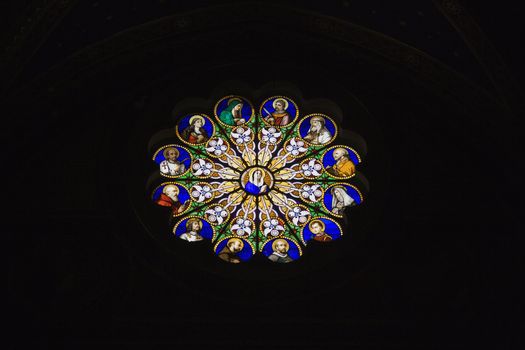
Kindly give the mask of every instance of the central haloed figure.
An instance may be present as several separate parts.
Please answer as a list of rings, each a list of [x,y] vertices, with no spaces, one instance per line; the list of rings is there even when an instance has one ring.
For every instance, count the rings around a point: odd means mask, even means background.
[[[254,167],[256,168],[251,168],[244,172],[241,178],[242,185],[246,192],[253,195],[257,195],[267,193],[273,184],[273,177],[271,173],[267,170],[259,167]]]

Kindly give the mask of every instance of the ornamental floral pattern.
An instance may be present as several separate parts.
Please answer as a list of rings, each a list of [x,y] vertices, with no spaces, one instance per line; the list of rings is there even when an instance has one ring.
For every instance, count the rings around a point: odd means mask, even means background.
[[[250,260],[255,254],[261,254],[273,263],[287,263],[298,259],[309,244],[325,243],[340,239],[343,234],[341,222],[351,207],[361,204],[364,198],[360,189],[352,182],[362,158],[356,150],[348,145],[336,143],[339,131],[335,121],[328,115],[317,113],[301,116],[297,105],[291,98],[284,96],[273,96],[263,101],[257,111],[245,97],[232,95],[221,98],[214,106],[213,117],[198,113],[181,116],[174,133],[180,142],[165,144],[154,153],[153,160],[157,164],[162,181],[152,193],[152,201],[169,212],[174,237],[190,242],[209,242],[218,258],[231,263],[238,263]]]

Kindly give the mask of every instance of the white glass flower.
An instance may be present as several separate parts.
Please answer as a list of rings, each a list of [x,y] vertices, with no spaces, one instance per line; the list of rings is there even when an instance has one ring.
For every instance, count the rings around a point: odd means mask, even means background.
[[[209,209],[205,212],[207,219],[208,220],[212,223],[222,224],[224,220],[228,215],[228,211],[223,208],[222,206],[218,205],[210,209]]]
[[[252,139],[251,130],[250,128],[237,127],[234,131],[232,131],[231,135],[235,140],[236,143],[240,145],[241,144],[249,143]]]
[[[252,233],[252,227],[251,229],[252,224],[250,220],[246,220],[242,218],[238,218],[235,223],[232,227],[232,231],[234,231],[238,236],[242,236],[246,234],[249,235]]]
[[[305,210],[300,207],[297,206],[288,211],[288,215],[292,220],[292,221],[295,225],[302,224],[306,223],[310,214],[309,211]]]
[[[304,185],[301,189],[301,196],[304,198],[314,202],[318,200],[322,195],[322,191],[320,189],[320,185],[316,184],[310,185],[306,184],[308,185]]]
[[[262,131],[262,141],[266,143],[273,144],[277,143],[277,141],[281,135],[281,132],[278,132],[276,128],[272,127],[268,128],[269,129],[263,128]]]
[[[307,148],[304,147],[304,142],[300,140],[296,140],[295,136],[294,138],[291,139],[289,143],[286,147],[286,151],[291,153],[294,156],[298,156],[298,155],[307,151]]]
[[[303,175],[308,177],[312,176],[316,177],[321,175],[319,171],[322,169],[322,166],[317,160],[313,159],[308,162],[309,163],[304,163],[302,166]]]
[[[199,202],[204,202],[204,201],[209,199],[213,196],[211,187],[208,185],[202,185],[204,186],[198,185],[194,185],[192,188],[191,194],[193,198],[194,198]]]
[[[265,220],[263,223],[264,230],[263,231],[264,235],[266,236],[269,234],[274,237],[279,235],[280,233],[284,231],[284,227],[281,225],[277,219],[272,219],[270,220]]]
[[[213,163],[207,162],[203,159],[198,159],[192,166],[192,173],[197,176],[201,176],[202,175],[206,176],[210,175],[213,167]]]
[[[209,147],[206,148],[207,151],[216,155],[217,156],[221,156],[227,149],[227,147],[222,139],[218,138],[219,139],[212,139],[208,144]]]

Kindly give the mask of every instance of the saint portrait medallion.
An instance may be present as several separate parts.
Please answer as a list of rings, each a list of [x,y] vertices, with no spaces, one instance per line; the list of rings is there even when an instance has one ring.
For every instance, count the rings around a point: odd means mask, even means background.
[[[266,193],[272,188],[273,184],[273,176],[267,169],[260,167],[255,167],[245,170],[241,176],[241,184],[246,192],[252,195],[258,195]]]

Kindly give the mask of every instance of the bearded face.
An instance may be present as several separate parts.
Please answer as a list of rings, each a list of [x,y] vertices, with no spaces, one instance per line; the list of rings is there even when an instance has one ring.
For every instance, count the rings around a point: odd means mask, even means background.
[[[177,152],[174,150],[169,150],[167,153],[167,157],[170,162],[175,162],[177,158]]]
[[[277,252],[282,253],[280,254],[285,254],[287,251],[287,246],[285,242],[277,242],[275,246]]]
[[[313,120],[311,123],[311,131],[314,132],[319,133],[322,127],[322,126],[321,122],[317,120]]]
[[[230,243],[229,247],[231,251],[235,253],[240,252],[242,248],[241,246],[241,242],[238,241],[234,241]]]
[[[279,101],[277,102],[276,102],[275,106],[275,110],[279,112],[282,112],[284,108],[283,103]]]
[[[197,221],[193,221],[191,225],[191,229],[194,233],[195,232],[199,231],[200,227],[199,223]]]
[[[336,161],[342,158],[343,157],[345,152],[344,151],[340,149],[336,149],[335,151],[334,149],[333,156]]]
[[[167,189],[166,189],[165,193],[169,198],[175,202],[178,202],[178,194],[176,189],[172,187],[171,187]]]

